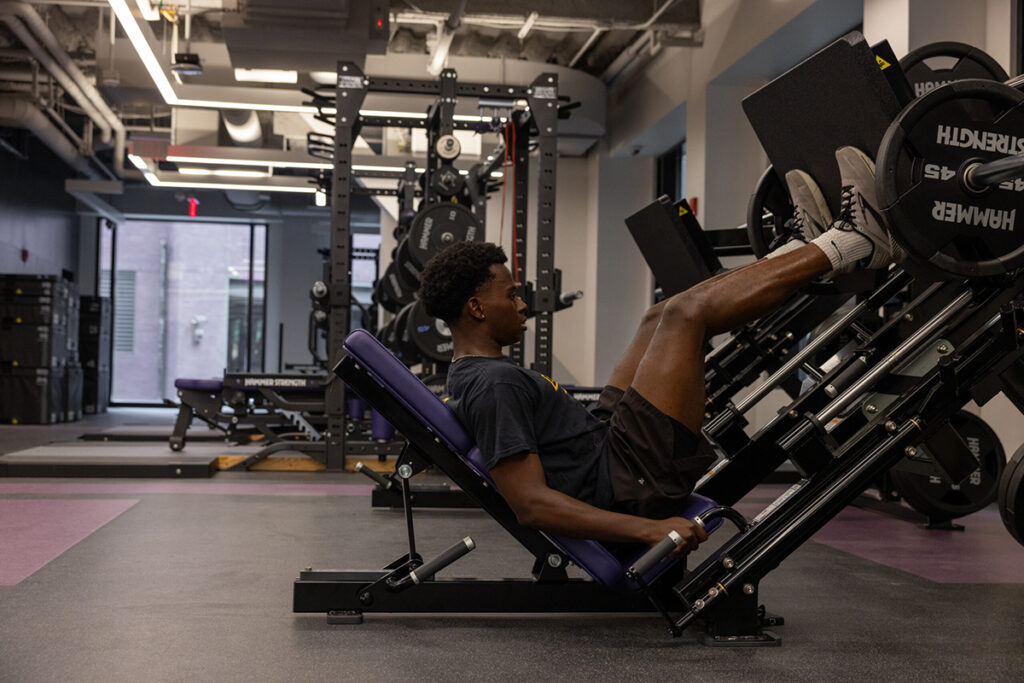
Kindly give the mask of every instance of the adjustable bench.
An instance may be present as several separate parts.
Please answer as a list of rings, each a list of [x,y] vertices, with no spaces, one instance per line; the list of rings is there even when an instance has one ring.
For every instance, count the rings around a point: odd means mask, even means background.
[[[324,447],[321,432],[324,420],[324,377],[311,375],[277,375],[228,373],[223,379],[176,379],[175,386],[180,403],[179,411],[169,443],[171,449],[177,451],[184,449],[187,439],[187,432],[194,418],[198,418],[214,429],[222,431],[227,439],[241,443],[248,441],[247,437],[261,435],[267,446],[229,469],[246,469],[277,451],[296,450],[322,462]]]
[[[661,601],[673,599],[669,588],[685,574],[685,561],[665,556],[675,547],[668,537],[652,551],[640,544],[622,560],[599,542],[545,533],[522,526],[491,480],[482,455],[451,411],[383,345],[363,329],[354,331],[343,344],[346,355],[334,372],[390,421],[407,440],[394,474],[400,480],[409,536],[409,552],[378,571],[305,570],[294,583],[294,612],[327,612],[330,623],[360,623],[364,612],[606,612],[663,610]],[[535,558],[531,579],[478,580],[474,579],[432,579],[435,573],[476,547],[472,539],[466,538],[426,564],[415,548],[409,479],[433,464],[499,522]],[[709,533],[719,526],[728,512],[707,498],[693,494],[678,514],[703,524]],[[589,575],[590,580],[569,578],[565,570],[570,561]]]

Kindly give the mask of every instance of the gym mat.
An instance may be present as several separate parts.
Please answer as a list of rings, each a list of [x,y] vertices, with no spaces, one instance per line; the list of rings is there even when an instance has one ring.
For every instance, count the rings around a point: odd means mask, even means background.
[[[171,451],[165,443],[143,442],[139,443],[115,442],[100,444],[93,442],[69,441],[34,447],[0,456],[0,476],[13,477],[161,477],[182,478],[211,477],[216,471],[217,457],[233,449],[222,444],[196,444],[181,452]]]
[[[110,428],[97,432],[84,433],[79,438],[85,441],[100,441],[104,442],[119,441],[160,441],[167,442],[173,430],[173,424],[168,423],[161,425],[124,425]],[[199,429],[192,427],[187,434],[187,440],[190,443],[199,441],[206,442],[224,441],[224,434],[215,430]]]

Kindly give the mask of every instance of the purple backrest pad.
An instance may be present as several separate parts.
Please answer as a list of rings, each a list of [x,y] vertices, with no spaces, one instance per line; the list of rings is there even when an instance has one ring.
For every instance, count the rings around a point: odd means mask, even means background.
[[[484,458],[452,411],[390,351],[366,330],[356,329],[345,339],[344,349],[376,382],[386,389],[467,463],[488,485],[495,486],[484,464]],[[639,587],[625,578],[625,569],[647,549],[639,546],[637,556],[626,565],[617,560],[607,548],[597,541],[568,537],[546,533],[548,538],[596,581],[607,586],[623,584],[630,588]],[[690,519],[694,516],[716,505],[712,500],[692,493],[679,515]],[[677,561],[671,558],[652,568],[645,576],[646,581],[653,581]]]

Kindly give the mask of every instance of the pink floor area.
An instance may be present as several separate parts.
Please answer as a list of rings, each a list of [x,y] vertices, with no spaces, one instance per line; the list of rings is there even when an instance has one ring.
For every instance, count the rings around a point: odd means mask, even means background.
[[[168,481],[134,481],[107,483],[76,482],[70,483],[48,482],[0,482],[0,495],[46,495],[50,494],[65,495],[120,495],[165,494],[236,495],[274,496],[371,496],[373,484],[324,484],[240,483],[172,480]]]
[[[8,586],[17,584],[139,502],[135,499],[80,500],[71,499],[9,499],[0,501],[0,585]]]
[[[1024,583],[1024,546],[1019,545],[1005,529],[995,508],[991,507],[956,521],[965,527],[965,531],[929,530],[906,521],[849,506],[811,538],[815,541],[887,566],[902,570],[938,583]]]

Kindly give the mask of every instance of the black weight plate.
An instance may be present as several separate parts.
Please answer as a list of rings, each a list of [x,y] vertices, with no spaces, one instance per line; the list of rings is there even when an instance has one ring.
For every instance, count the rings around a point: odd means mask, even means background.
[[[1016,452],[1007,465],[1000,480],[999,495],[999,508],[1001,518],[1008,532],[1020,543],[1024,546],[1024,445]]]
[[[932,475],[895,468],[891,471],[892,482],[895,489],[914,509],[936,520],[946,520],[961,517],[978,511],[986,507],[997,499],[1000,477],[1006,464],[1006,456],[997,435],[983,419],[965,411],[959,411],[950,418],[950,423],[967,445],[979,466],[967,479],[958,486],[953,485],[943,476],[936,473]],[[927,446],[920,446],[919,450],[927,451]]]
[[[394,319],[393,319],[377,331],[376,338],[386,346],[390,347],[389,341],[392,337],[394,328]]]
[[[390,263],[380,279],[381,283],[382,292],[389,299],[397,304],[396,310],[411,303],[415,297],[415,289],[406,288],[399,277],[397,272],[395,263]]]
[[[888,128],[879,149],[876,181],[881,208],[886,212],[893,235],[902,244],[914,262],[924,265],[926,271],[957,277],[973,277],[997,275],[1024,266],[1024,232],[1013,228],[1019,209],[1024,209],[1024,180],[1008,181],[979,194],[970,191],[959,181],[960,170],[973,160],[988,162],[1024,152],[1024,93],[1000,83],[973,79],[954,82],[934,90],[909,104]]]
[[[408,239],[404,239],[398,244],[394,262],[396,274],[405,291],[418,292],[422,268],[410,257]]]
[[[445,393],[447,373],[434,373],[420,379],[436,396],[443,396]]]
[[[484,236],[478,221],[471,211],[462,205],[451,202],[443,202],[427,207],[418,213],[412,223],[408,238],[410,255],[417,265],[423,266],[438,252],[449,245],[459,241],[481,241]]]
[[[390,347],[397,357],[406,365],[410,367],[422,362],[422,355],[412,339],[408,331],[408,322],[417,303],[414,301],[401,309],[394,319],[394,328],[391,334],[392,343]]]
[[[407,320],[408,331],[412,341],[425,357],[440,362],[450,362],[453,354],[453,344],[450,331],[445,323],[441,320],[428,315],[418,300],[411,308],[411,313]]]
[[[954,42],[939,42],[926,45],[910,52],[899,61],[900,65],[913,88],[915,96],[919,97],[948,82],[965,79],[983,79],[1003,82],[1008,79],[1008,75],[999,63],[985,52],[964,43]],[[944,68],[934,62],[930,65],[927,60],[934,60],[944,58],[951,58],[956,60],[951,67]]]
[[[784,183],[770,165],[760,178],[748,203],[747,220],[747,231],[751,246],[756,258],[761,258],[771,251],[785,243],[792,235],[791,224],[794,208]]]
[[[385,281],[383,277],[378,279],[374,286],[373,300],[385,310],[392,313],[396,313],[400,308],[399,304],[391,297],[389,288],[385,287]]]

